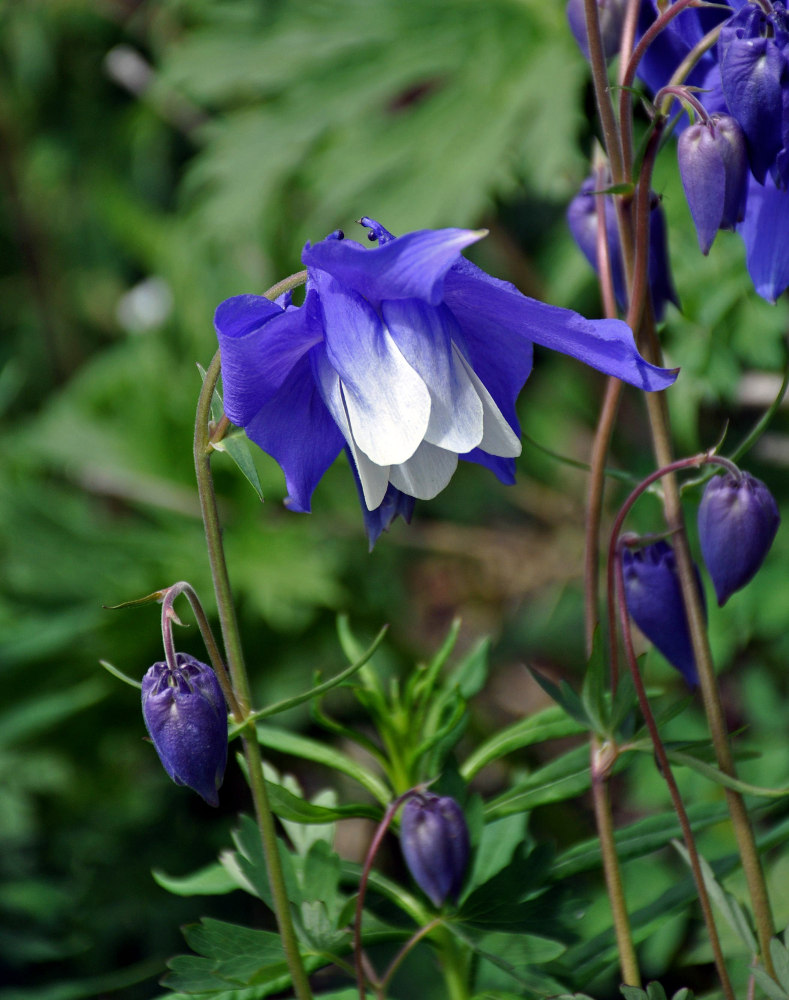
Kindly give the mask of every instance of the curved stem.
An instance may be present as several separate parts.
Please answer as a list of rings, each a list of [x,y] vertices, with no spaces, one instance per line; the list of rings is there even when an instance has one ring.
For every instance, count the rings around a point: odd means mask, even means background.
[[[247,720],[251,710],[250,686],[244,662],[239,631],[224,552],[217,504],[210,464],[212,448],[209,438],[210,403],[220,372],[220,355],[217,351],[208,369],[198,401],[194,441],[195,467],[209,560],[229,670],[241,725]],[[246,728],[241,735],[249,773],[249,782],[261,838],[275,915],[296,997],[300,1000],[312,1000],[312,994],[297,942],[279,855],[278,843],[264,779],[260,749],[253,729]]]
[[[689,819],[664,747],[655,718],[648,699],[636,658],[625,599],[624,572],[620,556],[619,545],[612,536],[612,546],[615,550],[616,603],[619,609],[621,630],[627,659],[642,714],[650,734],[660,771],[667,784],[674,808],[678,818],[687,850],[696,887],[720,982],[727,1000],[735,1000],[718,935],[711,904],[704,880],[698,852]]]

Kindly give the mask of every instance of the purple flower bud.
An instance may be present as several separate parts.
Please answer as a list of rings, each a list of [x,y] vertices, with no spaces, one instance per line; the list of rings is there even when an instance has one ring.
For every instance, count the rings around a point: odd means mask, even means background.
[[[702,555],[713,582],[719,605],[723,605],[733,593],[741,588],[751,580],[761,565],[774,540],[780,521],[780,517],[776,502],[764,483],[747,473],[737,476],[733,471],[709,480],[698,510],[698,526]]]
[[[698,684],[697,669],[673,549],[662,540],[637,550],[625,549],[622,555],[626,603],[628,612],[640,630],[675,668],[680,671],[690,687],[695,688]],[[696,570],[699,593],[703,596],[700,579]]]
[[[610,59],[618,53],[626,5],[626,0],[596,0],[605,58]],[[589,51],[584,0],[568,0],[566,11],[571,32],[585,57],[589,59]]]
[[[406,863],[414,879],[437,908],[448,899],[457,904],[470,853],[468,828],[462,810],[453,798],[439,796],[429,792],[422,792],[408,799],[403,808],[401,824],[401,846]]]
[[[649,241],[648,280],[653,310],[657,321],[662,320],[666,302],[670,301],[678,306],[678,299],[671,276],[668,255],[665,221],[660,199],[655,195],[651,201]],[[568,207],[567,220],[571,235],[594,269],[598,271],[597,252],[597,228],[596,185],[594,177],[589,177],[583,183],[580,190]],[[604,201],[605,227],[615,295],[620,308],[626,308],[627,292],[614,200],[612,196],[606,195]]]
[[[678,143],[678,163],[684,190],[697,232],[700,248],[703,254],[707,254],[719,229],[734,229],[737,223],[743,219],[747,192],[748,168],[745,134],[735,119],[727,115],[713,115],[709,122],[692,125],[681,134]]]
[[[763,183],[769,170],[780,188],[789,184],[789,44],[789,15],[782,0],[775,0],[769,13],[759,3],[745,3],[730,17],[721,30],[718,47],[722,90],[729,109],[742,127],[746,135],[751,169],[758,182]]]
[[[176,656],[177,667],[171,671],[166,662],[156,662],[146,673],[142,682],[142,708],[146,726],[165,770],[175,783],[194,789],[209,805],[218,806],[217,791],[223,780],[227,757],[227,712],[224,697],[217,678],[211,668],[187,654],[178,652]]]

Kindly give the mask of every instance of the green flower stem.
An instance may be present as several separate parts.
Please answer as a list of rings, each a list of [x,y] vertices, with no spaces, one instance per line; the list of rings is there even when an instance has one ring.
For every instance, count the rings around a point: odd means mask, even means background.
[[[737,777],[708,638],[704,611],[696,581],[694,568],[687,537],[676,477],[672,474],[664,478],[664,513],[666,524],[673,537],[677,568],[698,672],[703,703],[719,770],[731,777]],[[762,959],[769,974],[774,974],[769,945],[774,931],[774,924],[763,871],[746,806],[740,792],[725,787],[725,795],[749,891]],[[669,465],[672,460],[667,403],[662,393],[648,393],[646,399],[655,456],[659,466]],[[660,364],[659,357],[647,356],[647,360]]]
[[[611,907],[622,976],[625,985],[641,987],[641,977],[635,950],[616,847],[608,784],[609,767],[605,764],[604,750],[597,737],[593,737],[590,746],[593,803],[600,843],[605,881]]]
[[[244,724],[251,713],[250,685],[244,662],[238,626],[224,553],[217,505],[210,465],[212,448],[209,438],[210,403],[220,372],[220,355],[217,351],[208,369],[198,401],[194,442],[195,467],[211,571],[228,665],[240,717],[235,721]],[[275,915],[296,997],[300,1000],[312,1000],[312,993],[300,953],[290,912],[290,907],[279,856],[278,843],[264,779],[260,749],[253,729],[246,728],[241,736],[249,774],[250,786],[263,848]]]
[[[469,962],[469,956],[462,954],[458,942],[446,927],[440,927],[431,935],[438,949],[439,963],[441,967],[447,992],[447,1000],[469,1000],[470,995],[468,982]]]
[[[620,615],[620,624],[628,663],[642,714],[648,728],[661,774],[666,782],[682,831],[707,931],[712,948],[719,979],[727,1000],[736,1000],[728,974],[709,897],[704,880],[699,856],[689,819],[653,714],[637,662],[625,600],[624,571],[620,556],[620,543],[617,535],[612,535],[609,558],[609,565],[612,561],[615,567],[616,597]],[[608,598],[613,601],[613,594]]]

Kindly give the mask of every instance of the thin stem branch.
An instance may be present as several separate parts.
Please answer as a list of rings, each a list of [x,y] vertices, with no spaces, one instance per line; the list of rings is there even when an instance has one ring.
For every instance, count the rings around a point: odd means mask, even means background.
[[[620,138],[609,89],[605,56],[603,48],[598,9],[596,0],[584,0],[586,26],[593,83],[597,107],[603,133],[604,142],[611,169],[614,184],[621,184],[625,180]]]
[[[696,887],[720,982],[727,1000],[736,1000],[726,966],[708,893],[705,884],[698,852],[689,819],[661,738],[657,724],[648,699],[636,658],[629,618],[625,601],[624,572],[620,554],[620,546],[615,536],[612,536],[613,561],[615,565],[616,599],[620,615],[620,625],[627,659],[642,714],[650,734],[660,771],[667,784],[674,808],[678,818],[689,857],[691,869]]]
[[[241,725],[247,720],[251,710],[250,686],[244,660],[239,631],[224,552],[217,504],[210,464],[212,449],[209,438],[210,403],[220,372],[220,355],[217,351],[206,374],[197,406],[194,445],[195,466],[209,560],[227,659]],[[267,793],[260,750],[254,730],[245,729],[241,736],[248,768],[250,787],[261,837],[274,911],[295,993],[298,1000],[312,1000],[312,993],[302,960],[290,912],[290,907],[279,855],[279,847]]]

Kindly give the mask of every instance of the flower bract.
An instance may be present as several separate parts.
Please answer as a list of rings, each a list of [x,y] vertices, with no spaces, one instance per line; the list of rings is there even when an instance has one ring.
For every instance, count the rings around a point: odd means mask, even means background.
[[[408,799],[403,807],[401,823],[401,846],[406,863],[414,879],[437,908],[448,899],[457,904],[468,862],[470,849],[468,828],[461,808],[453,798],[440,796],[424,791]]]
[[[176,666],[171,670],[166,662],[157,662],[150,667],[142,680],[142,710],[147,729],[164,768],[175,783],[194,789],[209,805],[218,806],[218,790],[222,782],[226,765],[228,730],[225,700],[217,678],[212,669],[189,655],[178,652],[176,656]]]
[[[371,543],[398,513],[410,516],[411,499],[431,499],[447,485],[460,458],[484,465],[506,484],[514,481],[515,459],[521,449],[515,401],[531,370],[533,343],[567,353],[602,371],[649,391],[668,387],[677,373],[651,366],[638,353],[629,327],[617,320],[590,321],[573,312],[525,297],[512,285],[491,277],[463,258],[460,253],[485,233],[458,229],[422,230],[395,237],[373,220],[362,219],[377,247],[366,247],[337,232],[302,252],[308,275],[305,302],[296,307],[287,296],[274,303],[261,296],[243,295],[224,301],[216,310],[215,323],[221,350],[225,408],[228,418],[280,464],[285,474],[290,509],[309,512],[315,486],[342,449],[346,449],[357,477]]]

